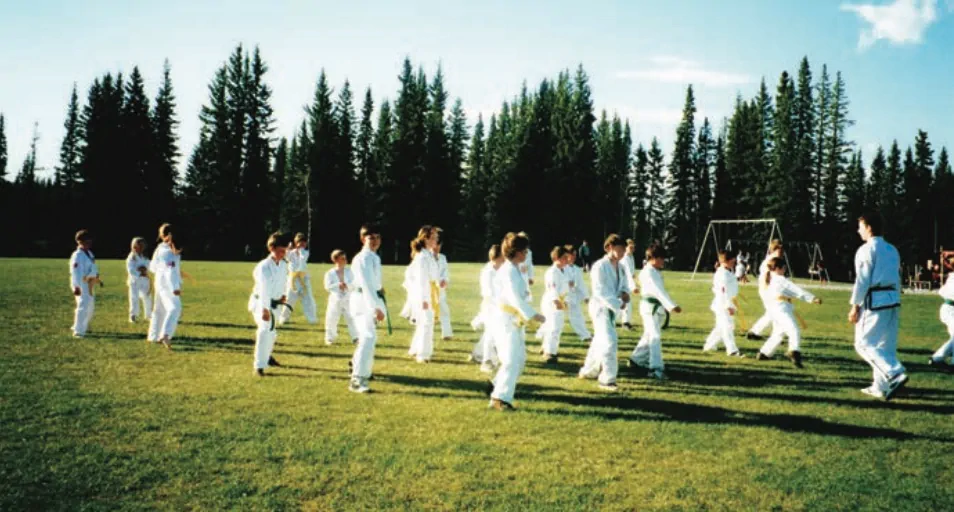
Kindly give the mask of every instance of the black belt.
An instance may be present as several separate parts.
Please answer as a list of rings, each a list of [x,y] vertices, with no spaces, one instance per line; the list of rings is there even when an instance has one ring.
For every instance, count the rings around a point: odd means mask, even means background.
[[[900,303],[882,306],[876,308],[872,306],[872,295],[876,292],[896,291],[894,286],[874,286],[869,288],[865,298],[865,308],[869,311],[878,311],[897,308],[900,307]]]

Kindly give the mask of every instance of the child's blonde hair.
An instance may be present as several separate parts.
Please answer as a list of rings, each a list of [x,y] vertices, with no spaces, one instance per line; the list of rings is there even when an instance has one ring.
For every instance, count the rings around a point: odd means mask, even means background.
[[[494,261],[503,256],[500,245],[499,244],[495,244],[491,246],[488,252],[489,261]]]
[[[782,269],[786,268],[785,262],[782,258],[774,257],[767,261],[767,266],[768,272],[765,273],[765,285],[769,285],[771,280],[772,275],[774,271],[781,268]]]
[[[338,249],[336,249],[331,252],[330,256],[331,260],[332,263],[336,263],[338,258],[341,257],[346,257],[346,255],[345,251]]]
[[[146,243],[145,239],[142,237],[134,237],[131,241],[130,245],[130,249],[135,252],[135,248],[138,244],[142,244],[144,249],[145,249]]]

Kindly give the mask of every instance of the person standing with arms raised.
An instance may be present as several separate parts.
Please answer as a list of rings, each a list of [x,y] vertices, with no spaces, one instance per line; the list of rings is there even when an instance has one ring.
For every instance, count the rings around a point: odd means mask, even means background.
[[[899,327],[900,299],[900,258],[897,249],[882,238],[882,220],[878,214],[865,214],[858,218],[858,233],[865,243],[857,251],[855,257],[855,281],[850,301],[851,306],[848,316],[849,322],[855,325],[855,350],[873,368],[873,384],[861,391],[867,395],[888,401],[909,379],[897,356],[897,342]]]

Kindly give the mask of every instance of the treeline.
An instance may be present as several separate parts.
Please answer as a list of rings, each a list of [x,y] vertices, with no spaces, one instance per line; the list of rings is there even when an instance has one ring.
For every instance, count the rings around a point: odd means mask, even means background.
[[[731,117],[719,121],[697,120],[693,86],[687,87],[684,114],[668,157],[656,139],[634,144],[628,120],[595,111],[588,77],[582,66],[523,88],[488,118],[466,119],[460,98],[452,101],[440,67],[430,76],[406,58],[394,97],[377,100],[369,87],[357,98],[347,79],[336,89],[322,71],[298,129],[289,140],[275,135],[267,66],[257,47],[251,54],[240,45],[213,75],[202,111],[199,141],[188,157],[186,175],[179,177],[175,103],[168,64],[156,99],[150,104],[137,68],[128,76],[107,74],[92,83],[82,109],[75,89],[67,111],[60,161],[52,180],[37,179],[35,147],[12,183],[3,182],[4,204],[21,219],[14,231],[24,243],[4,246],[5,254],[62,255],[74,230],[82,225],[96,231],[102,256],[121,256],[132,234],[150,235],[161,220],[185,224],[190,258],[234,259],[259,256],[268,231],[308,231],[318,256],[338,247],[355,250],[357,228],[368,219],[382,224],[385,241],[382,256],[386,262],[407,262],[407,243],[421,223],[438,224],[446,230],[445,250],[456,260],[481,260],[506,230],[526,229],[542,256],[551,245],[588,239],[594,247],[608,231],[635,238],[640,248],[657,239],[669,245],[675,269],[692,267],[710,218],[777,218],[787,239],[820,243],[833,276],[845,277],[858,242],[853,221],[866,207],[880,210],[886,218],[889,238],[898,244],[906,263],[925,262],[940,245],[954,246],[954,230],[944,222],[953,214],[954,178],[945,148],[936,157],[926,133],[919,131],[912,148],[879,149],[869,164],[847,135],[852,124],[846,83],[839,72],[832,77],[825,65],[816,79],[806,58],[795,76],[783,71],[773,94],[764,81],[754,98],[738,97]],[[0,115],[0,171],[6,172],[5,139]],[[755,231],[740,229],[734,238],[755,237]]]

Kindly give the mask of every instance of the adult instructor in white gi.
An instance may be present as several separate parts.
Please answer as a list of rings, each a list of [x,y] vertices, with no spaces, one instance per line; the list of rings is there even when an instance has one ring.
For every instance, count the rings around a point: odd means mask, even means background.
[[[882,220],[878,214],[865,214],[858,218],[858,232],[865,243],[857,251],[855,257],[855,281],[850,301],[851,307],[848,318],[855,326],[855,350],[873,368],[873,384],[861,392],[876,398],[888,401],[909,379],[897,356],[897,341],[899,329],[900,297],[901,284],[900,275],[900,259],[896,248],[882,238]]]

